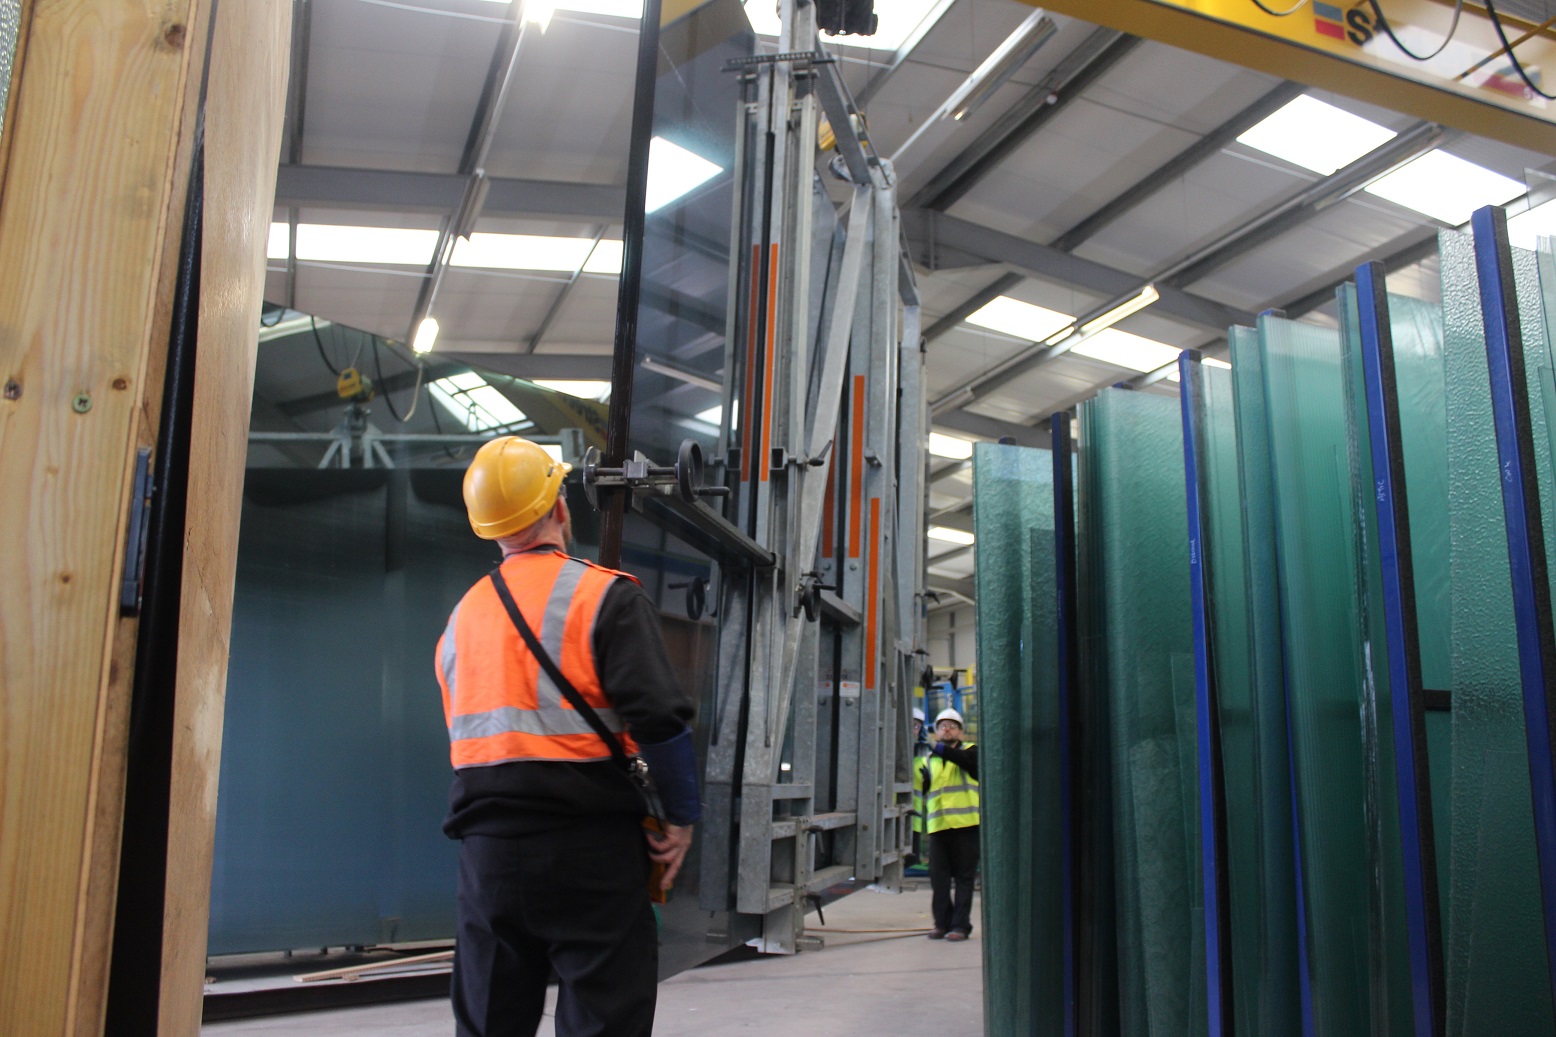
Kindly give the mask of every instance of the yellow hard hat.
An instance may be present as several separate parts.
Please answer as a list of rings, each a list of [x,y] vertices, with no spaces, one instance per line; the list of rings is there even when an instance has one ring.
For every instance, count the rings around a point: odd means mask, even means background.
[[[478,537],[489,540],[498,539],[523,530],[545,516],[554,507],[563,479],[572,467],[555,459],[539,445],[516,436],[507,436],[494,439],[480,446],[463,479],[463,494],[472,528]]]

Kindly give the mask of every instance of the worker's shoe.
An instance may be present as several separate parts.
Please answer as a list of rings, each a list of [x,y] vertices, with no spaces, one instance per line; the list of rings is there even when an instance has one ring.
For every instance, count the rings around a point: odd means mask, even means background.
[[[959,931],[952,931],[945,935],[945,939],[954,942],[959,942],[968,940],[970,934]]]
[[[932,940],[937,940],[946,939],[948,934],[945,930],[938,928],[932,928],[927,934],[928,938]]]

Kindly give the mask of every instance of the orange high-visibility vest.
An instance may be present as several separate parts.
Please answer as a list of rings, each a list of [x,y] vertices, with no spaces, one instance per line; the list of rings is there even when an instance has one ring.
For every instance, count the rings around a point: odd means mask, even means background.
[[[610,750],[581,714],[569,704],[520,637],[489,577],[472,586],[452,613],[437,648],[437,672],[451,744],[451,760],[455,769],[525,760],[584,761],[610,759]],[[501,572],[522,615],[563,675],[620,739],[627,754],[637,752],[601,688],[593,651],[593,629],[604,595],[617,577],[634,578],[555,551],[533,551],[514,555],[502,563]]]

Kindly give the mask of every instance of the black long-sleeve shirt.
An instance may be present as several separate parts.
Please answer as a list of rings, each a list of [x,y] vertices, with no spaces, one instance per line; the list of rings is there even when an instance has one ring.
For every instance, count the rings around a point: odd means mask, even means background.
[[[643,814],[642,796],[612,759],[591,762],[523,761],[456,770],[450,793],[450,810],[442,828],[451,839],[468,835],[513,836],[565,826],[581,817],[613,813]],[[594,627],[593,646],[597,671],[607,699],[634,739],[643,745],[663,742],[680,734],[693,720],[696,705],[683,688],[667,656],[655,607],[634,580],[617,579],[604,595]]]
[[[953,747],[941,743],[931,748],[931,755],[939,755],[947,761],[959,767],[974,780],[978,780],[978,757],[976,744]],[[920,791],[927,793],[929,784],[928,771],[928,757],[921,758],[918,780]]]

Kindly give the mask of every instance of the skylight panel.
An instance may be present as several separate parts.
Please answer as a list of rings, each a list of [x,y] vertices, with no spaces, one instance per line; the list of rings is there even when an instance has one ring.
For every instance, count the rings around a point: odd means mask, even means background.
[[[1201,362],[1206,366],[1215,367],[1230,370],[1232,366],[1230,363],[1222,359],[1210,357],[1204,357]]]
[[[289,225],[285,223],[278,223],[272,222],[270,226],[267,241],[267,259],[275,259],[286,260],[289,255]]]
[[[651,139],[646,200],[646,213],[653,213],[698,187],[722,171],[722,167],[662,137],[656,136]]]
[[[822,38],[829,46],[895,51],[915,32],[936,6],[936,0],[892,0],[875,4],[878,31],[872,36],[845,35],[835,36],[823,33]],[[745,0],[745,11],[754,31],[761,36],[778,38],[781,28],[775,0]]]
[[[1239,143],[1324,175],[1330,174],[1358,159],[1395,137],[1396,133],[1383,126],[1307,95],[1302,94],[1238,137]]]
[[[1041,341],[1071,324],[1074,320],[1067,315],[1005,296],[1000,296],[966,318],[965,322],[1030,342]]]
[[[359,227],[300,223],[297,227],[297,259],[304,261],[352,263],[359,264],[424,266],[430,263],[438,236],[438,231],[377,227]],[[286,258],[284,242],[278,255],[270,258]]]
[[[1556,201],[1550,201],[1508,219],[1508,233],[1510,242],[1513,246],[1532,251],[1537,250],[1540,237],[1556,237]]]
[[[583,272],[593,274],[619,275],[622,263],[623,245],[622,240],[602,239],[596,245],[593,252],[583,267]]]
[[[1156,370],[1174,361],[1181,352],[1178,348],[1115,329],[1108,329],[1084,340],[1071,349],[1074,353],[1132,370],[1143,372]]]
[[[576,272],[589,256],[593,239],[578,237],[560,237],[494,233],[475,233],[457,240],[450,262],[451,266],[492,269]]]
[[[482,432],[506,429],[526,420],[526,415],[499,391],[472,371],[436,380],[428,384],[429,394],[472,432]]]
[[[1450,226],[1460,226],[1469,220],[1474,211],[1487,205],[1501,205],[1524,193],[1526,189],[1522,183],[1439,149],[1427,153],[1367,186],[1367,192],[1422,213]]]
[[[642,15],[642,0],[545,0],[535,5],[540,9],[535,12],[536,16],[547,15],[551,12],[562,11],[602,15],[640,20]],[[495,4],[507,5],[512,0],[486,0]]]
[[[932,526],[926,531],[929,538],[964,546],[971,545],[976,541],[973,533],[944,526]]]
[[[936,456],[957,460],[964,460],[972,457],[973,443],[967,440],[937,432],[930,432],[928,445],[930,453]]]
[[[609,395],[612,387],[610,381],[598,380],[532,379],[533,384],[582,399],[601,402]]]

